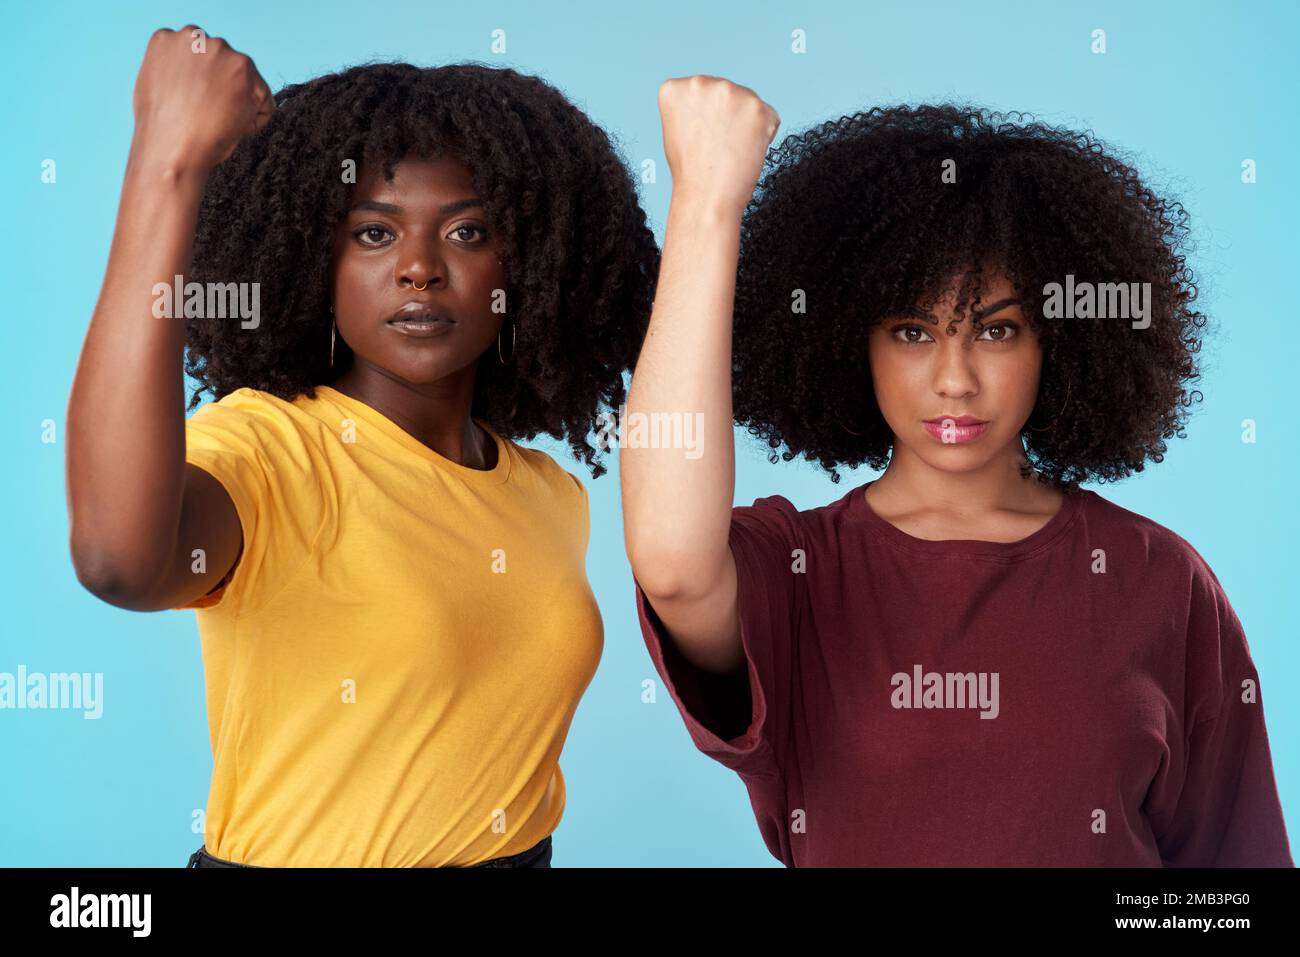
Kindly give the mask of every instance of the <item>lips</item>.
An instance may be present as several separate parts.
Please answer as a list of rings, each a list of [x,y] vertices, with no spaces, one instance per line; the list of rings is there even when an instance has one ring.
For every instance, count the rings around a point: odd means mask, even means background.
[[[943,419],[926,421],[924,425],[927,431],[937,440],[945,445],[966,443],[977,439],[988,429],[988,424],[972,417],[965,417],[972,419],[971,424],[959,424],[956,417],[948,417]]]
[[[923,420],[928,424],[963,426],[969,426],[985,424],[987,420],[983,420],[975,416],[967,414],[961,415],[942,415],[931,419]]]
[[[455,320],[435,308],[431,304],[414,302],[405,305],[386,321],[386,327],[408,338],[425,339],[440,337],[452,330],[456,324]]]
[[[436,322],[455,323],[452,319],[431,304],[425,303],[412,302],[408,303],[388,318],[387,322],[391,324],[408,323],[426,324]]]

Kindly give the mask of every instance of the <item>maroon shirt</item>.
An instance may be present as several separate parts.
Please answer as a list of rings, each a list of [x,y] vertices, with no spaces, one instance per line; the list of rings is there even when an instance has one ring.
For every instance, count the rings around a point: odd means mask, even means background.
[[[691,666],[678,651],[637,584],[641,628],[651,655],[698,749],[742,776],[768,850],[788,866],[1294,866],[1272,769],[1259,681],[1240,622],[1214,573],[1190,544],[1168,529],[1084,489],[1067,496],[1061,509],[1043,528],[1018,542],[926,541],[895,528],[870,509],[862,486],[830,505],[801,512],[779,495],[733,510],[729,542],[736,561],[747,676],[716,676]]]

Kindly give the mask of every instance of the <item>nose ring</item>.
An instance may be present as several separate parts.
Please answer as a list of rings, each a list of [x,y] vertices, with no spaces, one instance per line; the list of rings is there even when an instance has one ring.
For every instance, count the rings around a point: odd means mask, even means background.
[[[426,281],[424,285],[415,284],[413,280],[413,288],[417,290],[422,291],[427,287],[428,281]]]

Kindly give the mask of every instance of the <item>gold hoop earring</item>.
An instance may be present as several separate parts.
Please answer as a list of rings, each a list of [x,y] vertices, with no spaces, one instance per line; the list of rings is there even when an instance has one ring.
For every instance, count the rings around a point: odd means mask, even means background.
[[[857,436],[862,436],[864,433],[853,430],[849,428],[839,419],[838,415],[833,415],[836,421],[847,433]]]
[[[332,319],[330,353],[330,368],[334,368],[335,343],[337,326],[336,321]],[[333,311],[331,306],[331,316]]]
[[[516,332],[515,325],[511,322],[512,340],[511,356],[508,359],[502,356],[502,343],[500,331],[498,335],[498,352],[499,360],[503,366],[513,359],[515,354],[516,338]]]
[[[1067,395],[1060,409],[1056,415],[1056,419],[1048,426],[1042,427],[1034,427],[1026,424],[1026,430],[1031,431],[1046,431],[1055,426],[1056,422],[1067,407],[1070,396],[1071,383],[1067,382]]]

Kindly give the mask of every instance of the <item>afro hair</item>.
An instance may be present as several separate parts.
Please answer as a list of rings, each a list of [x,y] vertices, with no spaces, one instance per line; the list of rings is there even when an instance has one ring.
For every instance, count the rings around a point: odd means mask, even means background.
[[[347,160],[393,177],[395,165],[409,155],[432,159],[450,152],[466,164],[502,247],[517,346],[512,363],[482,362],[477,371],[471,412],[514,441],[544,433],[566,441],[597,477],[606,471],[587,435],[600,428],[602,407],[617,408],[625,399],[624,381],[647,327],[660,253],[638,201],[635,182],[605,133],[558,91],[538,77],[472,63],[423,68],[399,61],[360,65],[280,89],[272,119],[211,172],[201,199],[191,277],[201,283],[257,282],[264,320],[254,333],[219,317],[188,318],[186,372],[199,383],[189,407],[207,390],[218,399],[243,386],[290,400],[334,379],[352,358],[344,343],[330,368],[329,264],[335,227],[347,212],[352,185],[343,176]]]
[[[1188,406],[1201,394],[1186,387],[1199,377],[1196,359],[1206,318],[1192,307],[1198,291],[1186,263],[1187,214],[1181,205],[1153,194],[1133,169],[1089,135],[972,107],[925,105],[870,109],[788,137],[769,151],[755,195],[744,213],[736,297],[733,364],[736,421],[768,444],[770,461],[804,456],[839,478],[838,467],[886,468],[894,438],[877,405],[869,371],[867,334],[874,325],[912,309],[926,310],[952,287],[959,318],[970,304],[974,329],[986,265],[1000,267],[1020,296],[1024,315],[1040,339],[1044,365],[1034,412],[1022,432],[1030,469],[1058,488],[1069,489],[1085,480],[1114,481],[1163,458],[1166,438],[1183,434]],[[1065,282],[1068,274],[1078,283],[1150,283],[1149,327],[1043,317],[1047,284]],[[791,308],[797,290],[803,290],[804,313]]]

